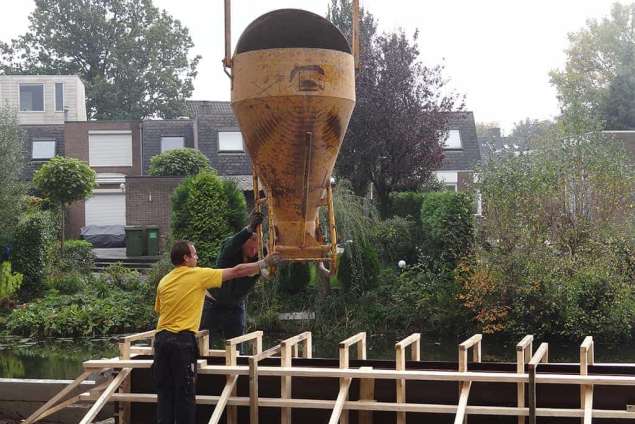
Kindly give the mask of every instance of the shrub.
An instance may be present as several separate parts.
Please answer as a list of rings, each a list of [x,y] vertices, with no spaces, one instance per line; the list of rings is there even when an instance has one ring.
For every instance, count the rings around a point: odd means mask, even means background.
[[[404,260],[409,264],[413,264],[417,258],[417,247],[419,243],[419,232],[417,223],[411,217],[405,218],[397,216],[387,219],[376,225],[376,232],[375,237],[379,255],[385,265],[394,266],[400,260]]]
[[[379,258],[376,251],[370,244],[360,245],[354,242],[346,246],[344,252],[341,257],[337,274],[341,286],[347,291],[353,291],[356,293],[362,293],[371,289],[377,285],[380,268]]]
[[[245,206],[231,203],[224,184],[214,171],[203,171],[197,175],[188,178],[178,186],[172,198],[172,233],[174,238],[190,240],[196,246],[201,266],[212,266],[218,253],[220,245],[225,238],[231,235],[235,229],[231,221],[236,217],[238,212],[229,207],[240,208]]]
[[[247,221],[247,206],[245,197],[243,192],[234,181],[228,180],[223,180],[223,188],[227,197],[228,202],[227,215],[227,219],[230,226],[235,232],[240,231]]]
[[[279,266],[276,276],[278,282],[278,286],[281,292],[291,294],[295,294],[305,291],[311,278],[309,264],[298,262],[289,262]]]
[[[147,282],[150,287],[156,288],[162,278],[174,268],[173,264],[171,262],[169,252],[165,252],[160,258],[152,267],[149,272],[147,276]]]
[[[15,270],[24,276],[23,283],[20,290],[20,297],[27,298],[37,294],[42,288],[42,282],[48,262],[50,258],[50,254],[54,240],[54,229],[52,225],[53,220],[51,212],[38,211],[27,214],[22,217],[16,229],[14,248],[12,254],[13,258],[12,262]]]
[[[83,288],[84,284],[82,276],[79,272],[72,272],[70,273],[58,273],[49,275],[46,282],[48,287],[57,291],[63,294],[74,294],[78,292]]]
[[[92,271],[95,263],[95,256],[93,252],[93,248],[90,242],[83,240],[70,240],[65,243],[63,254],[60,259],[59,268],[62,272],[70,272],[75,271],[81,273],[87,273]]]
[[[151,158],[148,173],[153,176],[192,176],[196,175],[200,172],[209,168],[209,162],[206,156],[198,150],[189,148],[184,148],[166,151]]]
[[[421,209],[425,193],[417,192],[395,192],[390,194],[391,204],[391,215],[394,216],[405,218],[409,217],[413,219],[418,219],[421,214]]]
[[[459,259],[468,255],[471,251],[474,242],[473,203],[471,196],[464,193],[444,192],[430,193],[425,195],[421,211],[421,219],[423,239],[423,252],[430,257],[448,263],[452,269]]]
[[[23,132],[18,125],[16,110],[3,101],[0,105],[0,218],[0,248],[12,241],[13,235],[21,210],[22,203],[20,200],[24,193],[24,184],[21,180],[22,169],[25,163],[24,154]]]
[[[110,265],[102,272],[101,277],[107,283],[124,290],[128,290],[135,289],[140,282],[141,276],[138,271],[126,267],[120,263],[115,263]]]
[[[5,261],[0,264],[0,301],[4,301],[14,295],[20,287],[22,283],[23,279],[22,274],[18,273],[13,273],[12,270],[11,264],[9,261]]]

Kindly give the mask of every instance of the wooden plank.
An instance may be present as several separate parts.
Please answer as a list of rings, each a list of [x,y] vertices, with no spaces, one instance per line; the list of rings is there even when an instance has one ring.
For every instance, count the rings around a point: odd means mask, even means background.
[[[49,409],[41,414],[35,421],[36,422],[41,420],[77,402],[77,401],[81,401],[81,394],[79,394],[62,402]],[[96,393],[101,390],[108,386],[112,380],[109,380],[96,386],[90,389],[90,393]]]
[[[90,424],[97,415],[108,401],[108,400],[117,389],[122,382],[128,377],[132,369],[128,368],[123,368],[120,372],[112,381],[103,392],[92,407],[91,407],[87,413],[82,419],[79,424]]]
[[[147,339],[152,338],[154,337],[157,331],[155,330],[151,330],[149,331],[143,332],[130,335],[119,338],[119,342],[123,343],[124,342],[130,342]]]
[[[458,405],[430,404],[415,404],[411,403],[401,404],[385,402],[363,401],[345,401],[344,409],[362,411],[379,411],[392,412],[401,411],[419,413],[456,414]],[[303,409],[320,409],[333,410],[336,400],[298,399],[259,398],[259,406],[273,408],[289,407]],[[521,415],[528,416],[529,412],[528,408],[467,405],[466,413],[472,415],[515,416]],[[536,415],[544,417],[583,417],[584,412],[580,409],[552,408],[537,408]],[[602,410],[596,409],[592,411],[594,418],[613,419],[635,419],[635,412],[623,410]],[[109,401],[127,401],[143,403],[156,403],[156,394],[134,394],[122,395],[114,393]],[[196,399],[198,405],[215,405],[221,396],[198,395]],[[248,407],[250,403],[249,397],[230,397],[227,401],[228,405]],[[96,396],[85,393],[80,396],[81,400],[94,400]]]
[[[228,346],[228,345],[235,346],[244,342],[248,342],[257,343],[258,339],[262,340],[263,332],[259,330],[249,333],[226,340],[225,345]]]
[[[375,381],[372,379],[360,379],[360,386],[359,399],[362,401],[374,401],[374,395]],[[358,424],[373,424],[373,416],[372,411],[360,411],[358,414]],[[372,369],[372,367],[362,367],[359,369]]]
[[[284,340],[281,344],[282,347],[281,352],[281,367],[291,367],[292,363],[292,358],[291,345]],[[281,379],[281,399],[287,399],[291,398],[292,390],[292,385],[291,376],[283,376]],[[291,408],[283,408],[281,411],[281,424],[291,424]]]
[[[585,386],[585,396],[584,398],[585,402],[584,407],[584,411],[583,424],[592,424],[592,419],[593,411],[592,413],[593,397],[593,386]]]
[[[353,336],[345,341],[350,341],[350,343],[341,342],[339,346],[339,365],[340,369],[347,369],[349,366],[349,348],[351,344],[358,343],[361,338],[353,340]],[[339,412],[337,414],[337,418],[335,422],[339,421],[340,424],[347,424],[349,421],[349,415],[348,410],[344,410],[340,408]],[[339,379],[340,385],[340,395],[342,391],[342,388],[346,386],[346,390],[345,394],[348,395],[348,386],[345,385],[348,380],[348,385],[350,385],[351,379],[347,377],[344,377]],[[331,417],[331,422],[337,408],[337,402]],[[360,335],[362,333],[358,333],[355,337]],[[346,399],[346,396],[342,401],[343,403]],[[338,399],[340,397],[338,394]]]
[[[88,370],[79,375],[74,381],[64,388],[43,405],[34,412],[26,419],[22,422],[25,424],[30,424],[34,423],[39,416],[45,411],[52,407],[61,399],[69,394],[73,390],[81,384],[94,370]]]
[[[457,407],[454,424],[459,424],[463,423],[467,415],[466,411],[468,399],[471,386],[471,383],[467,382],[468,383],[463,383],[459,397],[459,401]]]
[[[232,67],[231,42],[231,0],[225,0],[224,4],[224,8],[225,38],[225,57],[223,63],[225,67]]]
[[[401,371],[405,370],[405,353],[403,345],[397,344],[395,347],[396,352],[395,355],[395,366],[396,370]],[[400,379],[396,381],[396,399],[397,403],[406,403],[406,395],[405,391],[406,387],[406,379]],[[406,416],[405,412],[398,412],[396,419],[397,424],[406,424]]]
[[[304,341],[304,357],[307,358],[312,358],[312,349],[313,351],[312,342],[312,333],[310,332],[306,332],[307,336]]]
[[[227,381],[219,398],[217,402],[212,415],[210,419],[209,424],[219,424],[223,412],[227,404],[227,402],[233,391],[237,382],[238,376],[228,376]],[[235,408],[235,406],[232,407]]]
[[[531,359],[533,340],[533,335],[527,335],[516,345],[517,359],[517,373],[524,374],[525,370],[525,364]],[[517,383],[517,406],[521,408],[525,406],[525,383]],[[518,424],[525,424],[525,416],[518,416]]]
[[[226,349],[225,360],[227,366],[236,366],[237,356],[237,350],[236,345],[241,342],[235,340],[241,338],[239,337],[226,341],[225,348]],[[229,376],[228,374],[225,388],[229,387],[229,393],[227,397],[236,395],[236,387],[235,383],[237,380],[238,376]],[[227,424],[237,424],[237,410],[235,406],[229,406],[227,409]],[[223,409],[226,407],[223,404]],[[217,418],[220,419],[220,414]]]
[[[249,375],[250,401],[250,424],[258,424],[259,417],[258,410],[258,366],[257,361],[254,356],[249,359],[249,367],[250,371]]]
[[[466,350],[479,343],[482,341],[482,334],[476,334],[471,337],[459,345],[461,347]]]
[[[344,405],[348,396],[348,391],[352,380],[349,378],[343,378],[340,382],[340,389],[334,406],[333,411],[329,420],[329,424],[342,423],[342,418],[344,418],[343,412],[349,412],[344,410]]]

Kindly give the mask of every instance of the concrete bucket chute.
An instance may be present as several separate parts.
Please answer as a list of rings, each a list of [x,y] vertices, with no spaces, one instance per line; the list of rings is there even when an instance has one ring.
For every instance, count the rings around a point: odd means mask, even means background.
[[[306,11],[294,9],[281,9],[266,14],[253,21],[245,30],[238,41],[234,56],[225,58],[224,65],[231,68],[232,85],[231,104],[242,132],[246,148],[252,160],[254,177],[254,190],[257,208],[267,205],[269,223],[268,242],[269,251],[279,252],[286,260],[330,262],[330,272],[336,272],[336,237],[331,185],[331,176],[355,103],[355,70],[354,57],[346,39],[336,27],[320,16]],[[326,243],[319,224],[319,207],[327,207],[329,222],[329,243]],[[261,199],[260,188],[267,194]]]

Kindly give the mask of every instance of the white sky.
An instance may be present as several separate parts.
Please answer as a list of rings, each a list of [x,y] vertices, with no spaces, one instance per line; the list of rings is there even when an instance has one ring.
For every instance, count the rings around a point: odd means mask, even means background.
[[[450,79],[450,88],[466,95],[466,109],[474,112],[477,122],[498,122],[505,132],[510,132],[514,122],[527,118],[549,118],[558,114],[558,106],[554,90],[549,83],[548,70],[564,67],[564,49],[568,46],[567,33],[579,30],[588,18],[599,18],[608,15],[613,0],[360,0],[362,5],[378,18],[380,30],[391,31],[402,28],[411,34],[417,28],[420,32],[419,42],[423,61],[427,64],[446,63],[445,76]],[[229,100],[229,82],[222,70],[221,61],[224,53],[223,0],[154,0],[155,4],[183,22],[190,29],[195,45],[193,52],[203,56],[196,81],[193,98],[204,100]],[[329,0],[233,0],[232,20],[233,44],[248,24],[263,13],[280,8],[302,8],[325,16]],[[0,0],[2,13],[0,17],[0,40],[6,41],[26,31],[28,23],[27,17],[34,7],[33,0]]]

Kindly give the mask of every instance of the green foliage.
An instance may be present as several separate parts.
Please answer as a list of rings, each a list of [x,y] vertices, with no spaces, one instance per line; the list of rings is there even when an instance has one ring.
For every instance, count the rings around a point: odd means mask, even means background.
[[[305,291],[309,283],[310,277],[310,271],[308,263],[296,262],[289,262],[279,266],[276,275],[276,277],[280,291],[289,294],[297,294]]]
[[[247,220],[247,203],[243,192],[233,180],[223,180],[223,188],[227,197],[228,202],[227,215],[228,223],[235,233],[236,232],[240,231],[244,226]]]
[[[340,260],[337,274],[339,282],[345,290],[360,293],[370,290],[376,286],[378,282],[378,276],[380,269],[380,265],[379,258],[376,251],[370,244],[360,245],[355,242],[348,244]]]
[[[0,264],[0,301],[3,301],[9,298],[15,294],[22,284],[23,278],[22,274],[18,273],[13,273],[12,270],[11,264],[9,261],[5,261]]]
[[[84,162],[77,159],[56,156],[43,165],[34,175],[33,180],[34,185],[52,201],[58,204],[67,205],[75,201],[84,199],[90,196],[93,190],[96,186],[96,172]]]
[[[409,216],[410,217],[416,219],[421,215],[421,208],[425,194],[421,192],[398,192],[394,193],[391,193],[391,215],[405,218]]]
[[[213,170],[207,170],[187,179],[176,189],[172,199],[172,233],[174,238],[190,240],[196,246],[201,266],[213,266],[222,241],[236,230],[236,217],[241,215],[239,211],[229,209],[244,207],[244,202],[241,206],[234,195],[230,200],[226,186]]]
[[[387,219],[376,225],[375,244],[380,258],[383,263],[389,266],[395,266],[399,260],[404,260],[409,264],[415,263],[417,256],[417,248],[421,241],[421,231],[420,226],[413,218],[408,215],[406,219],[399,216]]]
[[[147,281],[149,286],[154,287],[158,286],[161,279],[174,268],[173,264],[171,262],[169,252],[165,252],[160,258],[152,267],[149,272],[147,276]],[[172,243],[167,243],[166,245],[170,246]]]
[[[35,295],[43,288],[42,283],[51,255],[54,239],[53,216],[51,212],[45,211],[37,211],[25,215],[21,218],[16,228],[12,262],[14,269],[24,277],[20,292],[20,297],[27,298]]]
[[[147,330],[155,325],[155,318],[153,310],[154,296],[149,294],[154,290],[137,276],[117,280],[123,274],[118,270],[112,273],[119,277],[115,278],[111,275],[107,275],[94,277],[90,275],[84,277],[86,280],[77,292],[70,294],[61,294],[56,290],[50,291],[46,296],[31,303],[22,308],[14,309],[7,319],[7,330],[14,334],[36,337],[69,337],[100,336]],[[62,280],[65,284],[79,277],[70,274]]]
[[[191,56],[190,51],[193,45],[188,29],[166,12],[154,7],[151,0],[88,0],[80,2],[73,0],[37,0],[35,9],[29,18],[29,31],[9,44],[0,44],[0,69],[6,74],[50,74],[79,75],[85,85],[89,118],[103,120],[135,120],[147,117],[177,118],[186,112],[185,99],[191,97],[196,69],[201,56]]]
[[[610,16],[601,20],[589,19],[584,28],[577,32],[569,35],[570,46],[567,50],[567,62],[563,70],[553,70],[550,74],[552,84],[556,87],[564,118],[579,123],[591,123],[596,126],[598,120],[611,122],[611,129],[633,129],[633,114],[627,110],[631,109],[635,86],[629,82],[632,74],[632,58],[635,53],[635,45],[632,40],[632,4],[621,4],[616,2],[612,6]],[[625,118],[621,123],[617,118]],[[623,93],[619,90],[630,90]],[[615,82],[619,77],[623,80]]]
[[[423,238],[423,252],[431,258],[440,260],[449,264],[453,267],[459,259],[470,254],[474,242],[473,203],[472,197],[466,193],[444,192],[426,194],[421,209],[421,219]]]
[[[108,266],[101,275],[101,279],[105,282],[118,288],[126,290],[134,289],[138,285],[141,283],[141,276],[138,271],[126,267],[121,263],[115,263]]]
[[[63,254],[58,259],[57,270],[63,272],[72,272],[74,271],[83,274],[91,272],[95,263],[95,255],[93,252],[93,247],[90,242],[83,240],[69,240],[65,242]]]
[[[18,126],[16,111],[5,104],[0,104],[0,182],[0,236],[0,248],[11,241],[14,233],[21,210],[21,198],[24,193],[24,187],[20,180],[24,159],[22,133]]]
[[[635,220],[632,195],[635,184],[635,176],[625,157],[624,152],[598,134],[590,133],[583,137],[552,133],[529,155],[497,158],[480,171],[479,187],[482,193],[486,219],[482,223],[475,257],[461,264],[457,279],[462,288],[460,298],[479,330],[488,333],[527,334],[576,338],[589,333],[610,341],[628,338],[635,313],[632,288],[635,281],[635,235],[632,224]]]
[[[47,277],[46,284],[49,288],[57,291],[62,294],[74,294],[80,291],[84,287],[85,283],[82,276],[79,272],[75,271],[74,272],[64,273],[65,272],[51,274]]]
[[[201,171],[209,168],[209,162],[206,156],[201,152],[195,149],[189,148],[184,148],[180,149],[169,150],[151,158],[148,174],[155,176],[192,176],[197,174]]]

